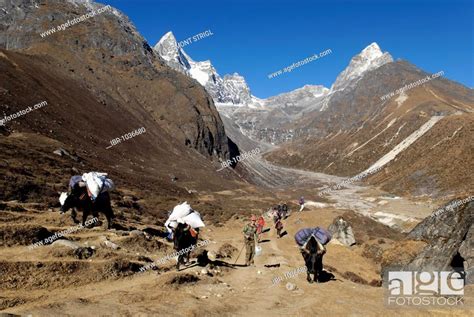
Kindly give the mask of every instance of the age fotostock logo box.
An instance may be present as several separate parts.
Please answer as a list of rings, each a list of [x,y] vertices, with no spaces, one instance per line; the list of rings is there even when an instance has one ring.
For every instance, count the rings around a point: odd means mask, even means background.
[[[416,271],[388,271],[385,275],[386,294],[385,299],[385,304],[394,308],[413,307],[418,308],[426,306],[447,307],[451,307],[456,306],[461,308],[465,306],[464,290],[465,282],[465,271],[426,271],[422,272]]]

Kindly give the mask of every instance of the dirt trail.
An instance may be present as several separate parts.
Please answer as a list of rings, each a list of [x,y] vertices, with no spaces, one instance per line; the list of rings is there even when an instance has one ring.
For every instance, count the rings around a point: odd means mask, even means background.
[[[432,314],[425,311],[401,310],[387,310],[383,303],[383,289],[350,281],[345,273],[350,272],[367,282],[379,279],[377,266],[361,254],[357,248],[349,248],[335,244],[328,244],[328,252],[324,259],[326,270],[333,273],[335,279],[324,283],[308,284],[304,272],[286,280],[284,274],[303,266],[303,262],[293,240],[293,235],[299,228],[315,225],[327,226],[342,211],[332,208],[310,209],[301,213],[293,213],[284,223],[288,234],[278,240],[273,229],[263,235],[262,255],[256,258],[256,267],[243,267],[245,249],[238,260],[236,251],[232,258],[223,260],[232,265],[237,259],[237,266],[230,268],[220,266],[220,272],[212,277],[200,274],[202,267],[191,267],[178,273],[173,270],[165,272],[148,271],[117,279],[111,278],[79,286],[72,284],[43,289],[17,290],[2,291],[1,297],[10,298],[14,296],[29,299],[26,304],[7,309],[3,312],[50,316],[71,315],[82,316],[105,315],[144,316],[313,316],[330,314],[336,316],[379,316],[382,310],[386,316],[427,316]],[[212,242],[206,249],[216,251],[226,242],[240,250],[243,244],[241,230],[244,223],[243,219],[233,219],[223,227],[206,227],[201,234],[202,239],[208,239]],[[55,247],[47,246],[42,250],[32,251],[27,259],[25,247],[13,249],[9,261],[27,261]],[[80,242],[92,241],[105,232],[99,229],[89,230],[74,235]],[[439,315],[464,316],[464,311],[439,311]],[[288,282],[296,285],[297,289],[291,292],[285,288]],[[162,253],[151,252],[153,260],[162,257]],[[279,268],[266,268],[264,264],[280,264]],[[98,265],[102,260],[93,258],[87,262]],[[173,279],[182,276],[182,284],[172,283]],[[106,232],[110,238],[117,241],[116,233]],[[279,276],[284,279],[279,283],[273,283],[273,279]],[[191,275],[200,279],[192,283]],[[90,273],[94,275],[93,266]]]

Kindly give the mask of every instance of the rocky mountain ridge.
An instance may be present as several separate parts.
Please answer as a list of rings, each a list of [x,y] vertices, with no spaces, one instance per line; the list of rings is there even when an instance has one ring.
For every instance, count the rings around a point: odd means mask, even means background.
[[[381,50],[377,43],[372,43],[354,57],[344,71],[339,74],[331,88],[327,88],[320,85],[308,85],[286,93],[264,99],[259,99],[251,94],[248,86],[243,77],[237,74],[227,75],[222,79],[217,73],[210,61],[194,62],[178,45],[172,33],[168,32],[162,38],[155,47],[155,51],[166,61],[168,65],[177,69],[200,82],[213,97],[221,114],[230,118],[241,127],[243,133],[257,141],[274,144],[290,141],[301,135],[307,135],[309,130],[292,123],[303,117],[308,113],[314,111],[322,111],[326,109],[334,95],[355,84],[364,74],[393,61],[390,54]]]
[[[52,172],[39,163],[33,164],[20,154],[11,156],[18,160],[9,164],[19,167],[13,172],[6,166],[1,167],[8,177],[2,180],[1,186],[6,189],[17,183],[19,188],[8,189],[2,199],[14,199],[16,192],[26,191],[33,186],[46,196],[44,191],[58,186],[58,180],[65,185],[70,175],[89,169],[105,171],[122,187],[134,188],[144,195],[151,189],[169,197],[188,195],[186,188],[222,188],[234,178],[229,174],[224,182],[222,176],[214,173],[222,161],[238,154],[238,149],[225,133],[224,126],[209,94],[192,79],[172,69],[155,53],[124,14],[113,8],[46,36],[42,37],[42,33],[104,6],[91,1],[48,1],[10,0],[0,12],[0,65],[1,69],[0,112],[2,118],[45,100],[49,105],[12,121],[0,128],[2,144],[15,153],[28,153],[29,138],[36,140],[38,149],[34,150],[49,157],[43,151],[53,144],[79,156],[81,162],[71,162],[69,169]],[[142,127],[147,132],[110,148],[110,141]],[[21,135],[18,142],[11,141]],[[151,201],[160,197],[156,194]]]
[[[238,106],[261,107],[259,99],[251,95],[250,89],[247,84],[244,78],[237,73],[226,75],[222,78],[217,72],[209,60],[196,62],[185,52],[183,48],[179,46],[173,33],[168,31],[153,48],[166,62],[170,67],[187,75],[192,78],[196,79],[210,94],[213,98],[215,103],[225,104]]]

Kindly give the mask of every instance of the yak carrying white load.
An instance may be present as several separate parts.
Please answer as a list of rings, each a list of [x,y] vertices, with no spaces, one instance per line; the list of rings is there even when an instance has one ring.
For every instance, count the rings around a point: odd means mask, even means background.
[[[186,202],[175,206],[173,210],[169,216],[167,221],[165,222],[165,226],[170,234],[172,233],[172,229],[176,228],[179,223],[185,223],[189,225],[194,229],[198,228],[205,227],[205,225],[201,218],[200,213],[192,209],[190,205]]]
[[[84,173],[82,176],[83,181],[85,182],[89,192],[92,200],[95,200],[100,193],[108,191],[111,191],[116,187],[111,179],[107,178],[107,173],[90,172],[88,173]]]

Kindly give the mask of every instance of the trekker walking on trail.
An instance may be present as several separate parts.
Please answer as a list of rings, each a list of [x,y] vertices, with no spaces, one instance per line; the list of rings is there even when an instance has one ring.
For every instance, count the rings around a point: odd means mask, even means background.
[[[282,202],[280,202],[277,206],[277,210],[280,215],[281,218],[282,214]]]
[[[255,243],[257,236],[257,222],[256,224],[257,219],[255,215],[251,215],[250,222],[245,226],[243,230],[244,236],[244,241],[246,249],[246,259],[245,257],[246,262],[245,265],[247,266],[254,265],[255,247]]]
[[[283,228],[283,224],[281,220],[282,220],[281,215],[279,212],[275,212],[273,216],[273,219],[275,224],[275,228],[277,232],[277,238],[280,238],[281,236],[281,232]]]
[[[299,212],[302,212],[305,206],[305,200],[303,196],[301,196],[299,200],[300,209]]]
[[[282,218],[285,219],[289,216],[289,212],[288,205],[285,203],[283,203],[282,206]]]
[[[265,225],[265,221],[263,216],[260,216],[257,221],[257,229],[258,241],[259,243],[261,239],[261,235],[263,231],[263,229]]]

